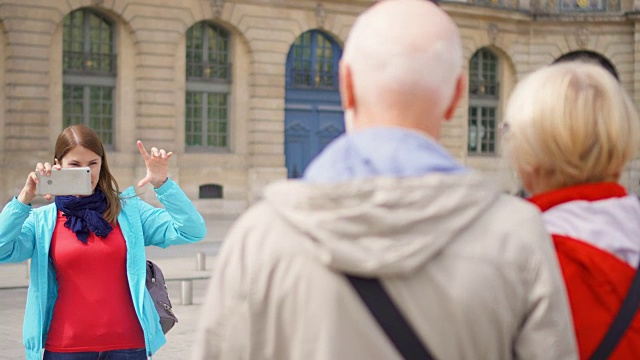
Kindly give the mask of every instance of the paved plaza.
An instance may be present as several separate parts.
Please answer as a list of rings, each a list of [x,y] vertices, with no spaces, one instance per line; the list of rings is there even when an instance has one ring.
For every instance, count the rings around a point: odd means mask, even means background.
[[[200,243],[171,247],[164,249],[153,247],[147,247],[147,257],[158,264],[165,275],[174,310],[179,320],[178,324],[167,334],[167,342],[152,359],[162,360],[188,359],[191,352],[194,339],[194,335],[207,286],[209,280],[201,278],[209,276],[223,237],[235,218],[231,217],[207,217],[208,237]],[[0,323],[0,360],[24,360],[25,356],[22,340],[22,326],[26,301],[28,278],[26,263],[0,265]],[[197,278],[192,283],[192,305],[182,305],[182,284],[180,280],[170,279]]]
[[[167,334],[167,342],[152,359],[157,360],[165,360],[188,359],[190,355],[194,338],[194,334],[207,284],[207,280],[195,280],[193,285],[194,290],[193,305],[181,305],[179,296],[181,288],[179,282],[169,282],[169,291],[172,296],[172,302],[174,306],[174,310],[179,319],[179,323]],[[25,360],[25,353],[22,338],[22,324],[27,291],[23,289],[2,289],[0,293],[0,338],[0,360]],[[0,275],[3,272],[0,266]]]

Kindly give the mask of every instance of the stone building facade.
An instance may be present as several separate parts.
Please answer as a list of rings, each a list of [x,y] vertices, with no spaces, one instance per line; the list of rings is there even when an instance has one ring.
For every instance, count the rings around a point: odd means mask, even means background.
[[[297,175],[300,171],[293,162],[308,141],[301,134],[308,130],[296,123],[297,113],[315,120],[320,146],[343,129],[333,121],[340,117],[335,78],[331,78],[341,48],[357,15],[372,4],[374,0],[46,0],[0,0],[0,202],[5,203],[21,189],[26,177],[38,161],[50,161],[55,137],[66,124],[84,121],[99,129],[108,143],[108,161],[122,188],[132,185],[143,176],[144,166],[135,144],[138,138],[148,146],[162,147],[177,154],[170,162],[170,174],[205,213],[241,213],[268,182]],[[498,130],[503,105],[518,78],[567,54],[588,53],[610,64],[638,105],[640,98],[640,0],[445,0],[439,4],[452,16],[461,29],[469,78],[469,96],[460,104],[454,120],[446,124],[441,142],[463,163],[496,178],[508,192],[518,188],[503,155]],[[640,161],[634,160],[621,181],[636,192],[640,175]],[[307,161],[319,148],[306,152],[300,161]],[[142,189],[141,195],[151,201],[153,191]],[[323,128],[324,117],[333,119]]]

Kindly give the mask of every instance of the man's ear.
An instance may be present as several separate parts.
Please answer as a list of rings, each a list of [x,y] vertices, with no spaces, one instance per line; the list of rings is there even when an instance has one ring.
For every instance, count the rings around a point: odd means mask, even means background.
[[[458,78],[456,84],[453,96],[449,105],[444,115],[444,120],[447,121],[451,120],[455,113],[455,111],[459,102],[462,98],[465,90],[466,90],[466,78],[462,73]]]
[[[342,59],[339,64],[339,81],[340,91],[342,106],[344,110],[351,110],[355,109],[355,96],[353,86],[353,81],[352,72],[350,66],[345,62]]]

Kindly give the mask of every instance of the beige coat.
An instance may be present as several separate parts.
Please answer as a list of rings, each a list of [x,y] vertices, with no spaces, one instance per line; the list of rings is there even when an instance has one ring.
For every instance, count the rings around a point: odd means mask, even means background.
[[[476,174],[438,175],[417,178],[360,180],[336,185],[315,185],[294,181],[276,183],[266,189],[264,199],[246,212],[231,229],[217,260],[203,312],[193,359],[368,359],[396,359],[400,356],[341,272],[382,278],[384,286],[437,359],[577,359],[568,303],[552,244],[542,225],[537,209],[521,200],[501,193]]]

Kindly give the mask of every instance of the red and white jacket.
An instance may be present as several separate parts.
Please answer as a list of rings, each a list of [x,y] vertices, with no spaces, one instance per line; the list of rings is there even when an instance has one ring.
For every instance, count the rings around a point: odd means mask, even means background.
[[[640,202],[636,195],[629,195],[623,187],[615,183],[595,183],[568,187],[532,196],[529,200],[540,207],[546,228],[552,234],[568,292],[581,359],[588,359],[593,353],[609,328],[627,293],[640,258]],[[640,312],[639,312],[609,359],[640,359]]]

